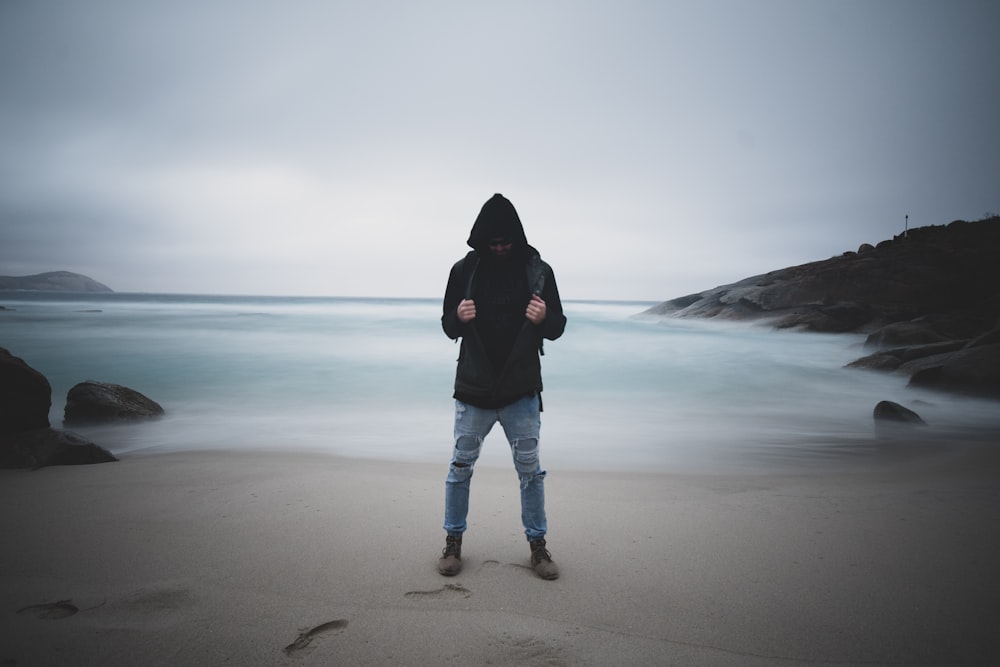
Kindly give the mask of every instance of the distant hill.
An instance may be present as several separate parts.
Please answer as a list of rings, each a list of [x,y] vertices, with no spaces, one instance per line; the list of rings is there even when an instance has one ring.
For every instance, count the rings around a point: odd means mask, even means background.
[[[49,291],[82,292],[114,292],[111,288],[87,276],[66,271],[53,271],[34,275],[14,277],[10,276],[0,276],[0,290]]]

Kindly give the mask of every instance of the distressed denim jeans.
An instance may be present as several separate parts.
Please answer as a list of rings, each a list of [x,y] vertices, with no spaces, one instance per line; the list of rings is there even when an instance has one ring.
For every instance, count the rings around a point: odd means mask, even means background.
[[[498,409],[483,409],[456,400],[454,434],[455,446],[446,482],[444,528],[449,535],[460,536],[466,531],[471,479],[475,464],[479,457],[484,439],[495,424],[499,422],[509,443],[515,467],[520,483],[521,517],[526,537],[530,542],[543,537],[547,531],[544,497],[544,479],[547,471],[541,469],[539,461],[540,406],[538,394]]]

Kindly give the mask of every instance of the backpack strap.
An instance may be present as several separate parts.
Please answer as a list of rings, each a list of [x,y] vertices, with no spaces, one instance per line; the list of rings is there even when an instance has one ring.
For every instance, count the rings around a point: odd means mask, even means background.
[[[463,266],[464,271],[467,275],[466,276],[465,299],[469,300],[473,299],[474,294],[473,289],[475,275],[480,261],[479,255],[474,251],[470,251],[467,255],[464,261]]]

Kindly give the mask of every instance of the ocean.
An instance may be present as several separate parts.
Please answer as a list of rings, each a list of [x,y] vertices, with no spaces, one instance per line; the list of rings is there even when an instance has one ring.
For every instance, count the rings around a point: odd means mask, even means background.
[[[221,449],[318,450],[349,457],[447,464],[452,445],[452,383],[458,346],[441,332],[439,299],[322,298],[0,292],[0,345],[45,375],[53,387],[51,425],[60,428],[67,390],[86,379],[133,387],[164,406],[166,417],[154,421],[71,428],[120,456],[153,451]],[[893,400],[917,411],[930,425],[913,432],[940,452],[966,436],[987,442],[1000,431],[1000,413],[995,402],[907,388],[905,376],[843,367],[864,353],[862,335],[801,333],[742,323],[638,317],[652,303],[571,301],[563,305],[569,321],[563,338],[545,343],[541,460],[547,469],[702,472],[813,470],[883,461],[884,450],[910,447],[911,436],[871,444],[875,432],[872,411],[878,400]],[[509,466],[509,451],[498,425],[487,440],[480,465]]]

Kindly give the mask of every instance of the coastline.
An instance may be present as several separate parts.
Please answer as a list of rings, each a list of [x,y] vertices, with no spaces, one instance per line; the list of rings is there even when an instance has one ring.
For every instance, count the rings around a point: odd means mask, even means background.
[[[441,465],[345,459],[319,453],[254,451],[140,452],[105,465],[0,471],[0,509],[8,547],[0,558],[0,664],[421,664],[456,661],[505,665],[649,664],[758,665],[787,664],[984,664],[1000,662],[997,563],[1000,559],[1000,506],[996,447],[970,446],[945,455],[912,458],[870,469],[764,474],[601,473],[552,469],[546,484],[550,525],[549,544],[563,576],[555,582],[539,581],[528,568],[528,548],[521,533],[516,480],[508,467],[477,467],[462,575],[446,580],[434,569],[443,534],[440,525],[444,471]]]

